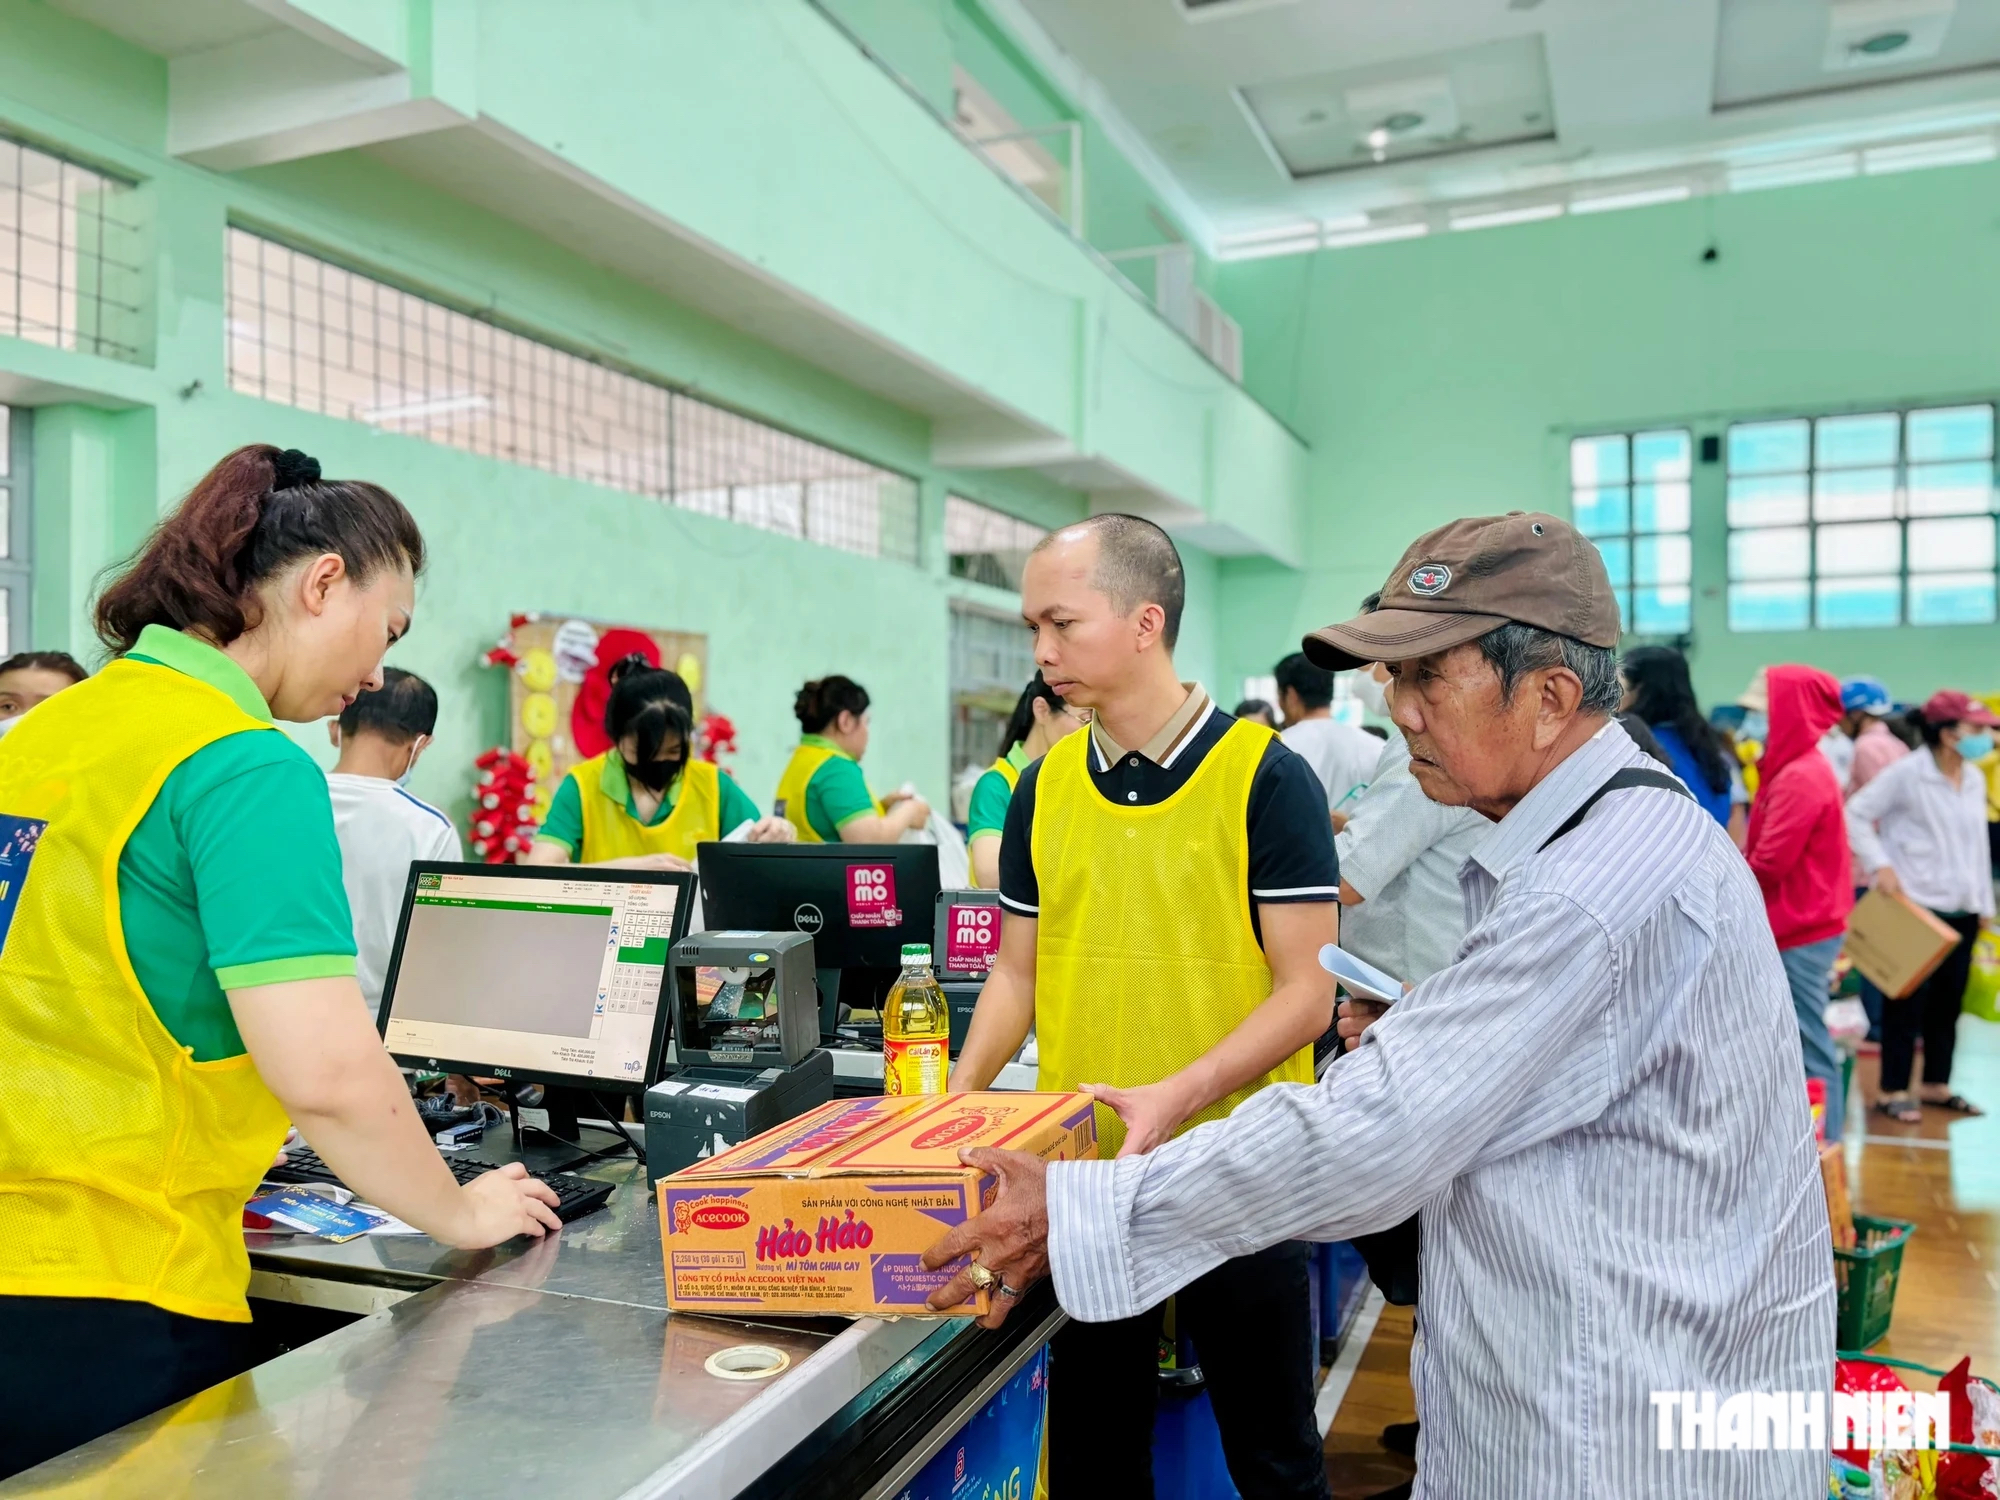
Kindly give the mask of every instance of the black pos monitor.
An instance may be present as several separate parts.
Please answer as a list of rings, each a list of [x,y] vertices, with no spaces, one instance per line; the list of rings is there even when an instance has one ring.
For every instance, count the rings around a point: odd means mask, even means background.
[[[842,1012],[877,1008],[900,972],[900,948],[907,943],[931,943],[940,881],[934,844],[755,844],[701,843],[698,854],[705,924],[714,930],[801,931],[813,936],[823,1038],[836,1039]]]
[[[378,1015],[378,1027],[393,1058],[402,1067],[504,1079],[512,1100],[523,1082],[545,1084],[548,1134],[578,1142],[577,1109],[619,1120],[625,1100],[639,1098],[660,1073],[670,1010],[664,996],[671,949],[686,933],[694,877],[688,873],[592,867],[552,867],[419,862],[412,865]]]

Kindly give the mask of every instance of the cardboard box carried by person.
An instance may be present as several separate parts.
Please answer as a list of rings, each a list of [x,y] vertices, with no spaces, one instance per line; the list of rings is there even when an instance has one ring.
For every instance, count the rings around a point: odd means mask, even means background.
[[[1092,1099],[1082,1094],[987,1092],[836,1100],[657,1182],[669,1308],[679,1312],[827,1314],[930,1314],[926,1299],[963,1267],[924,1271],[919,1257],[951,1228],[993,1204],[998,1179],[959,1161],[959,1150],[977,1145],[1026,1152],[1048,1161],[1095,1158],[1097,1145]],[[980,1317],[989,1310],[989,1294],[981,1291],[951,1312]]]
[[[1854,966],[1888,998],[1905,998],[1934,971],[1959,940],[1957,932],[1926,909],[1900,895],[1873,888],[1859,900],[1850,915],[1844,947]]]

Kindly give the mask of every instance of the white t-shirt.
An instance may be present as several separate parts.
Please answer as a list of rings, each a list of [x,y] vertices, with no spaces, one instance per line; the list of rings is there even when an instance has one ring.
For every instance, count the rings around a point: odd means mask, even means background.
[[[463,859],[459,833],[446,815],[386,779],[330,772],[327,778],[357,947],[357,976],[372,1021],[380,1002],[411,862]]]
[[[1362,730],[1329,718],[1309,718],[1282,730],[1281,738],[1286,746],[1307,761],[1325,789],[1330,810],[1339,806],[1349,793],[1369,782],[1383,751],[1384,741]],[[1351,799],[1342,811],[1352,811]]]
[[[1342,878],[1364,898],[1360,904],[1341,907],[1340,945],[1406,982],[1417,983],[1453,962],[1467,927],[1458,871],[1495,825],[1470,809],[1432,802],[1412,776],[1407,743],[1398,732],[1384,746],[1367,792],[1350,804],[1351,820],[1335,840]]]

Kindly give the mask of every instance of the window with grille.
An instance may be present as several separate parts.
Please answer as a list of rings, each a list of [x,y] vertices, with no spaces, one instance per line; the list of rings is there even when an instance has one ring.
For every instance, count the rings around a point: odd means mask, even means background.
[[[129,185],[29,146],[0,136],[0,334],[41,344],[131,361],[141,359],[142,270],[139,226]]]
[[[1033,638],[1018,619],[1005,619],[974,609],[954,607],[951,616],[950,663],[952,713],[951,762],[955,780],[967,777],[968,771],[984,772],[1002,751],[998,742],[1022,690],[1036,671],[1033,655]],[[957,820],[963,821],[963,810],[956,811]]]
[[[1740,423],[1728,429],[1728,619],[1731,630],[1746,631],[1989,623],[1995,619],[1994,408],[1984,404]]]
[[[999,510],[950,494],[945,503],[945,532],[949,571],[953,575],[1003,589],[1018,590],[1027,556],[1047,533],[1046,529],[1017,519]]]
[[[1573,524],[1599,548],[1615,591],[1625,632],[1639,635],[1679,635],[1691,629],[1691,442],[1688,430],[1675,429],[1601,435],[1574,439],[1570,453]]]
[[[913,479],[233,227],[228,234],[228,335],[230,387],[240,392],[660,500],[701,513],[863,555],[914,563],[918,558],[918,487]]]
[[[0,660],[26,647],[30,639],[29,615],[31,570],[27,467],[29,447],[27,438],[28,412],[0,405]]]

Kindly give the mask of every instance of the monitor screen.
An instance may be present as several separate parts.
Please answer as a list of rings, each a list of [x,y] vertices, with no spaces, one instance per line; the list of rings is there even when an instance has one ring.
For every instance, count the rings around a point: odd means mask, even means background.
[[[704,843],[697,848],[706,923],[710,928],[805,932],[813,937],[816,965],[822,969],[899,968],[901,944],[931,941],[939,883],[937,848],[930,844],[875,845]]]
[[[670,946],[685,932],[691,875],[626,870],[418,864],[414,865],[379,1020],[387,1049],[407,1065],[516,1078],[585,1082],[588,1087],[641,1089],[656,1071],[666,1015],[663,994]]]

